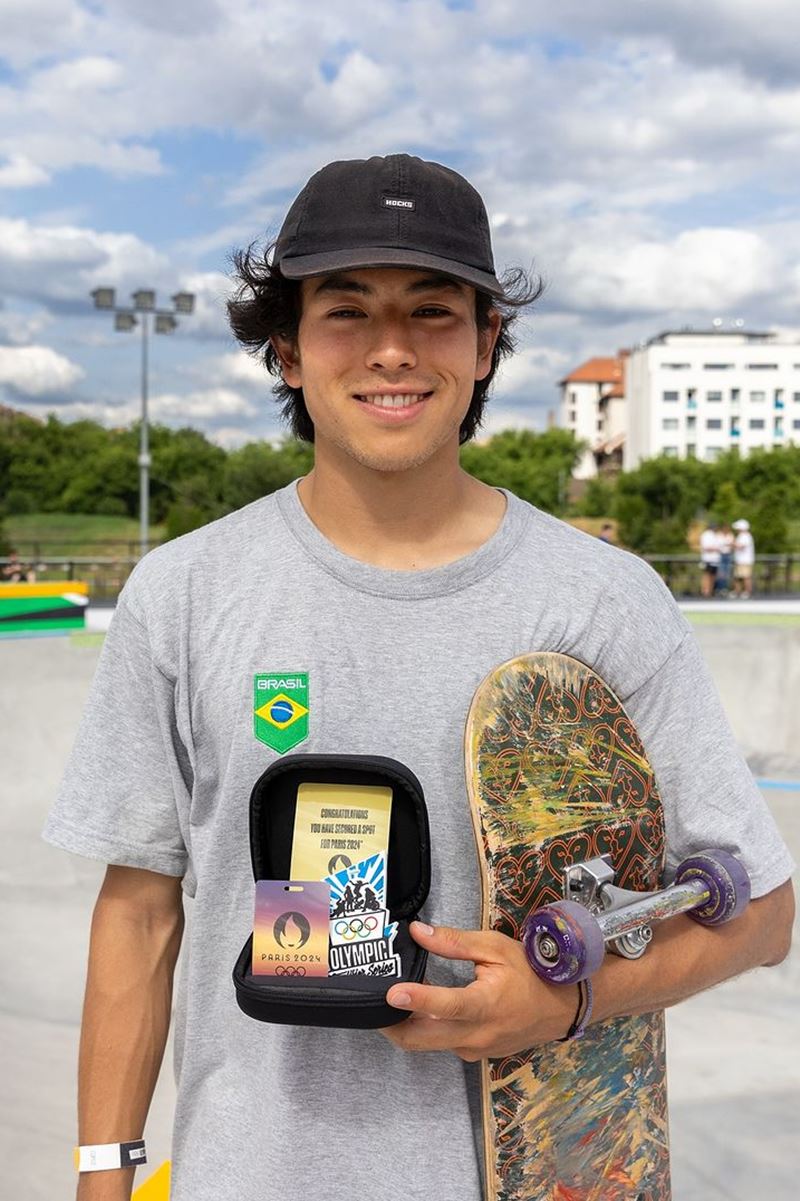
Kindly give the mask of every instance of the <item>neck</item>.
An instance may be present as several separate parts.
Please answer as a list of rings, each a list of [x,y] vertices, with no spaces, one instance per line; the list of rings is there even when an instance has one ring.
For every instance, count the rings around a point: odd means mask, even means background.
[[[318,445],[315,450],[315,468],[299,483],[299,496],[308,515],[320,531],[341,551],[361,561],[396,570],[416,570],[444,565],[474,551],[496,531],[505,511],[505,499],[502,494],[469,476],[459,465],[457,449],[445,455],[436,455],[421,465],[397,472],[380,471],[359,464],[350,457]]]

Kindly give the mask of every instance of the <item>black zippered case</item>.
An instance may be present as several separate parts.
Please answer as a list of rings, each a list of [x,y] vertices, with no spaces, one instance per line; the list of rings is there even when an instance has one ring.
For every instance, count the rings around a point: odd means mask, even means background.
[[[386,1004],[387,989],[401,981],[422,982],[428,954],[413,941],[408,928],[429,895],[431,868],[429,822],[422,787],[413,772],[396,760],[375,756],[305,754],[286,756],[272,764],[257,781],[250,796],[250,844],[254,879],[289,879],[298,785],[305,783],[376,785],[393,788],[387,860],[387,905],[391,920],[399,923],[394,948],[401,958],[401,976],[389,978],[356,975],[313,978],[258,976],[252,974],[252,930],[232,971],[237,1001],[244,1013],[257,1020],[273,1023],[345,1028],[378,1028],[398,1023],[410,1015]]]

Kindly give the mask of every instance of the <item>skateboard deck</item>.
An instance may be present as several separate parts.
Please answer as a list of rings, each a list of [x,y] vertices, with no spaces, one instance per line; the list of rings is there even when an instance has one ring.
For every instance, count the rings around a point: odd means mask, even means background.
[[[495,669],[481,684],[472,702],[466,728],[466,774],[482,880],[482,926],[519,939],[526,916],[535,908],[563,898],[562,869],[575,861],[610,854],[620,887],[647,891],[661,886],[665,851],[663,814],[654,776],[634,727],[617,698],[600,677],[579,661],[557,653],[535,653],[516,658]],[[581,1040],[548,1044],[481,1064],[487,1201],[670,1201],[670,1189],[663,1011],[649,1015],[619,1018],[590,1026]]]

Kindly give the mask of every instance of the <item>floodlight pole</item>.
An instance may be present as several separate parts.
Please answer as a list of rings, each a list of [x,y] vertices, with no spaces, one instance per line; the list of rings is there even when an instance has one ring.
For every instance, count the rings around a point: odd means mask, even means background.
[[[140,471],[140,553],[143,557],[149,551],[149,474],[151,462],[149,451],[148,390],[148,319],[146,311],[140,314],[142,334],[141,363],[141,400],[140,449],[138,463]]]
[[[195,295],[187,292],[178,292],[172,298],[173,306],[171,310],[158,309],[156,305],[156,292],[150,289],[139,289],[132,295],[133,307],[119,307],[115,305],[115,289],[100,286],[91,293],[97,309],[109,311],[115,313],[115,328],[121,331],[130,331],[137,323],[137,313],[142,332],[141,351],[141,404],[140,443],[138,461],[140,477],[140,550],[142,557],[149,549],[149,492],[151,457],[149,451],[148,383],[149,375],[149,327],[148,314],[153,313],[155,333],[171,333],[178,325],[175,315],[190,315],[194,310]]]

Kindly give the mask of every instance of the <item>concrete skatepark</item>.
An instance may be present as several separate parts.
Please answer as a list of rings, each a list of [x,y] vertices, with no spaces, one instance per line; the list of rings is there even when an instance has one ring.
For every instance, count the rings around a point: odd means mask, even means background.
[[[80,1015],[91,913],[104,865],[64,854],[42,843],[39,834],[68,754],[100,648],[101,634],[0,641],[0,720],[4,763],[0,853],[0,906],[4,941],[0,1041],[7,1084],[0,1101],[3,1196],[35,1201],[75,1196],[71,1152],[76,1132],[74,1088]],[[674,1201],[749,1201],[760,1195],[776,1201],[795,1201],[800,1160],[800,1057],[797,1052],[800,1002],[800,964],[795,955],[777,968],[751,973],[670,1010],[668,1021]],[[776,605],[754,602],[735,606],[693,606],[696,634],[714,675],[734,730],[796,859],[800,859],[800,740],[797,735],[797,699],[800,694],[800,602]],[[149,1164],[136,1175],[138,1185],[168,1157],[174,1088],[169,1048],[146,1129]]]

